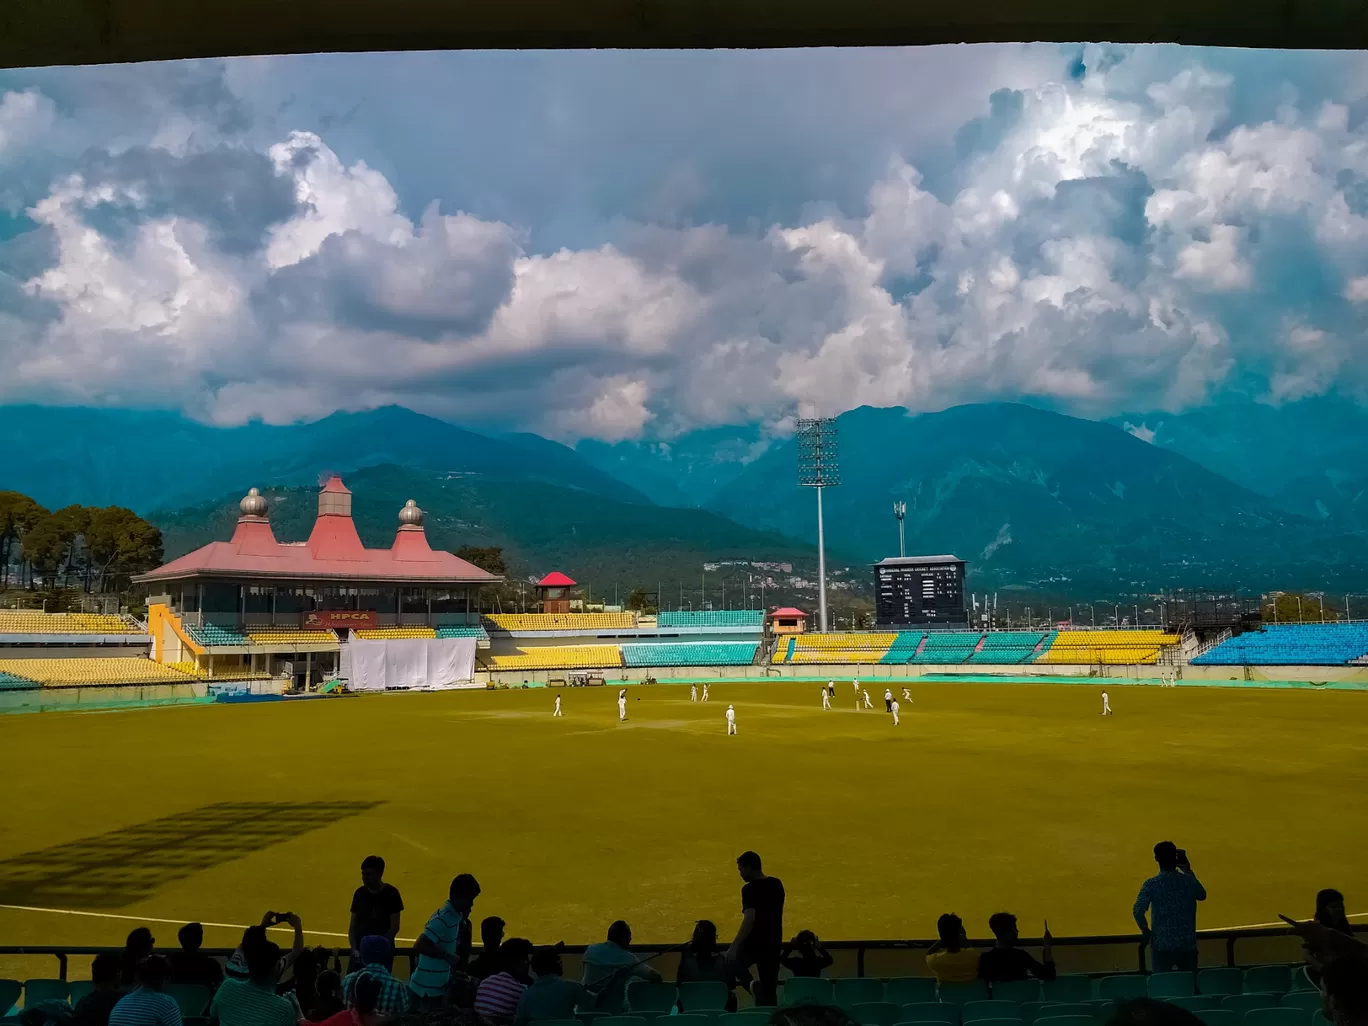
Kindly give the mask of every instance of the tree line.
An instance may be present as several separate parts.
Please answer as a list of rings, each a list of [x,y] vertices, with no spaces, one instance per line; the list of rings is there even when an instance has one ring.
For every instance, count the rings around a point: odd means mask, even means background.
[[[0,588],[14,585],[32,589],[40,582],[45,589],[81,587],[85,592],[108,592],[128,589],[131,576],[154,568],[163,562],[162,531],[124,506],[90,507],[73,504],[51,511],[28,496],[15,491],[0,491]]]

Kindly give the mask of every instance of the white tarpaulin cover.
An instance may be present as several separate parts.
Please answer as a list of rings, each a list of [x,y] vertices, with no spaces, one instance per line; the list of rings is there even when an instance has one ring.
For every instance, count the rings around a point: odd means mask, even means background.
[[[474,638],[359,639],[350,641],[342,650],[341,675],[347,678],[349,691],[455,686],[471,682],[473,677],[476,643]]]

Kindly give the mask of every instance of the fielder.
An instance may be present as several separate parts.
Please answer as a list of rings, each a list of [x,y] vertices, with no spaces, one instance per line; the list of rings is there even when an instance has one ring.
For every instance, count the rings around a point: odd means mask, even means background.
[[[863,708],[871,709],[874,708],[868,694],[867,690],[862,690]]]
[[[555,717],[563,717],[562,708],[562,703],[561,696],[557,695],[555,698],[555,705],[553,715]]]
[[[1113,714],[1112,710],[1109,703],[1109,697],[1105,690],[1102,694],[1102,700],[1103,706],[1101,715],[1105,716],[1109,716]]]
[[[696,703],[698,700],[698,691],[696,685],[691,684],[690,691],[690,701]]]
[[[899,725],[899,718],[900,704],[895,700],[890,701],[890,710],[892,714],[893,722],[895,727]]]
[[[627,699],[625,689],[621,689],[617,701],[620,721],[625,721],[627,717],[626,712]]]
[[[730,704],[726,712],[727,728],[727,733],[729,736],[737,734],[734,707]]]
[[[709,684],[705,683],[702,689],[701,701],[705,703],[709,701]]]
[[[823,688],[821,691],[822,705],[822,710],[831,710],[831,706],[829,694],[827,689]]]
[[[909,689],[905,687],[902,690],[902,694],[903,700],[910,702],[912,701]]]

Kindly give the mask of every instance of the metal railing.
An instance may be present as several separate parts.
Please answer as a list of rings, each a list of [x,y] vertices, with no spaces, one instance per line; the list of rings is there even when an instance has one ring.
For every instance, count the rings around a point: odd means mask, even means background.
[[[1205,930],[1198,933],[1199,945],[1209,949],[1213,941],[1223,946],[1223,966],[1234,967],[1244,964],[1262,964],[1266,959],[1240,960],[1240,942],[1279,938],[1289,939],[1295,936],[1286,926],[1225,930]],[[856,976],[866,976],[867,955],[878,952],[915,952],[928,950],[937,942],[933,939],[824,940],[823,947],[834,953],[854,953]],[[1148,973],[1147,946],[1139,934],[1116,934],[1056,937],[1050,942],[1055,951],[1122,946],[1135,950],[1134,969],[1121,972]],[[57,959],[60,979],[67,980],[70,958],[122,952],[123,948],[98,946],[10,945],[0,947],[0,956],[50,956]],[[633,944],[629,950],[640,955],[665,954],[681,950],[682,944]],[[349,955],[350,948],[325,946],[310,946],[326,951],[337,969]],[[588,944],[567,944],[559,949],[567,956],[583,956]],[[205,954],[224,959],[232,956],[233,948],[201,948]],[[411,968],[417,956],[413,947],[398,947],[395,951],[396,958],[408,958]],[[1044,943],[1041,938],[1023,938],[1017,944],[1024,948],[1038,948]],[[969,941],[971,947],[986,949],[995,942],[981,939]],[[1118,970],[1088,971],[1085,975],[1116,975]],[[1356,933],[1368,933],[1368,925],[1353,927]],[[1291,964],[1298,959],[1280,959]],[[1211,967],[1217,963],[1209,962],[1203,968]]]

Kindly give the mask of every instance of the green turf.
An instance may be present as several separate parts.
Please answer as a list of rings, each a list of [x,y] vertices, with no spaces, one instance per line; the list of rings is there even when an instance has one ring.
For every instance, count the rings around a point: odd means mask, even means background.
[[[849,686],[838,687],[835,711],[822,713],[813,683],[714,684],[710,704],[690,704],[686,687],[631,688],[628,724],[617,724],[613,688],[564,690],[565,718],[553,720],[548,690],[371,696],[302,702],[7,717],[0,735],[0,773],[7,791],[0,823],[0,904],[242,924],[269,908],[296,911],[313,930],[343,932],[361,857],[383,853],[408,905],[400,937],[413,937],[456,871],[473,871],[485,887],[475,914],[502,914],[513,932],[542,942],[598,940],[611,918],[628,917],[640,940],[684,939],[696,918],[711,917],[729,934],[738,918],[735,854],[754,847],[788,886],[790,929],[813,926],[826,938],[929,937],[940,911],[958,911],[980,935],[990,913],[1007,907],[1033,932],[1045,916],[1056,934],[1126,931],[1137,886],[1153,869],[1148,848],[1167,837],[1186,847],[1211,895],[1200,918],[1208,928],[1268,922],[1280,911],[1308,913],[1317,888],[1335,885],[1352,896],[1368,893],[1368,820],[1354,811],[1368,785],[1368,698],[1354,693],[1108,686],[1116,716],[1099,717],[1101,686],[916,684],[897,730],[882,710],[855,712]],[[8,944],[120,942],[131,921],[0,909],[0,934]],[[234,820],[212,805],[244,801],[290,803]],[[740,736],[725,737],[723,714],[728,701],[736,704]],[[237,939],[227,929],[208,932],[211,945]]]

